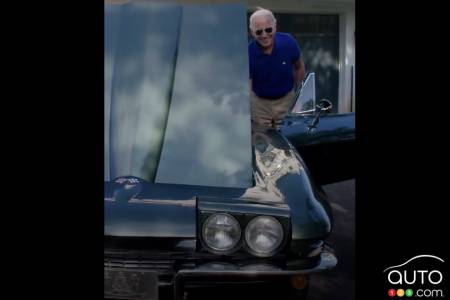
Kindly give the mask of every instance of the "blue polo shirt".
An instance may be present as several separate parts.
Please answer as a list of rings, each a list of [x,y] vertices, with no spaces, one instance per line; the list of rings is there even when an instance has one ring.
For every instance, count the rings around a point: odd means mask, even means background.
[[[293,63],[300,58],[301,54],[300,48],[297,42],[290,34],[286,33],[276,32],[274,39],[274,47],[271,54],[264,54],[258,42],[254,39],[249,45],[249,57],[250,77],[255,94],[262,98],[273,99],[277,99],[282,97],[292,90],[294,86],[293,69]]]

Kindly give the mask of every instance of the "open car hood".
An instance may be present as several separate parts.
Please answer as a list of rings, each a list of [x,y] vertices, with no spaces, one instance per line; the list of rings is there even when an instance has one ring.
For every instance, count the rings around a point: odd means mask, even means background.
[[[105,182],[121,176],[135,176],[152,183],[164,183],[244,188],[252,184],[252,166],[249,93],[248,84],[247,24],[245,7],[237,4],[219,5],[187,5],[152,3],[132,3],[119,5],[105,5]]]

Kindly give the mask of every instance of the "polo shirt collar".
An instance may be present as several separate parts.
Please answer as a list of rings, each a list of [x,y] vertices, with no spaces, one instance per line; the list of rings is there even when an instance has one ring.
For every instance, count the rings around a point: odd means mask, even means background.
[[[256,54],[257,56],[261,56],[265,55],[261,47],[257,41],[255,39],[256,46],[257,44],[256,50]],[[274,47],[272,51],[272,55],[273,54],[275,50],[279,47],[278,36],[277,32],[276,31],[274,38]]]

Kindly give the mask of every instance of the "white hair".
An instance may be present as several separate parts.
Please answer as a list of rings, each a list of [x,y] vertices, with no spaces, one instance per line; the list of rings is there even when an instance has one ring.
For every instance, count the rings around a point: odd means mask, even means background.
[[[261,16],[265,17],[275,25],[276,25],[276,19],[271,11],[260,7],[257,7],[257,10],[250,16],[249,21],[250,24],[249,25],[250,29],[253,29],[253,25],[255,17],[257,17]]]

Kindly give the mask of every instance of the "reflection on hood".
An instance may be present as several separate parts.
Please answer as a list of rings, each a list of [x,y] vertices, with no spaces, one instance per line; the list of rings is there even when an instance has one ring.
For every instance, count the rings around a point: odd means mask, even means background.
[[[302,172],[303,168],[293,152],[292,149],[287,146],[286,141],[282,139],[281,135],[272,129],[267,129],[253,132],[252,137],[252,142],[254,149],[255,158],[254,167],[254,172],[255,186],[248,189],[242,197],[250,199],[261,199],[270,202],[276,202],[283,203],[285,195],[278,188],[277,181],[289,174],[298,174]]]
[[[248,84],[248,69],[246,19],[246,8],[238,4],[216,5],[186,5],[155,3],[133,3],[129,4],[105,6],[105,180],[111,180],[120,176],[136,176],[149,182],[245,188],[252,184],[252,166],[250,124],[250,106]]]

